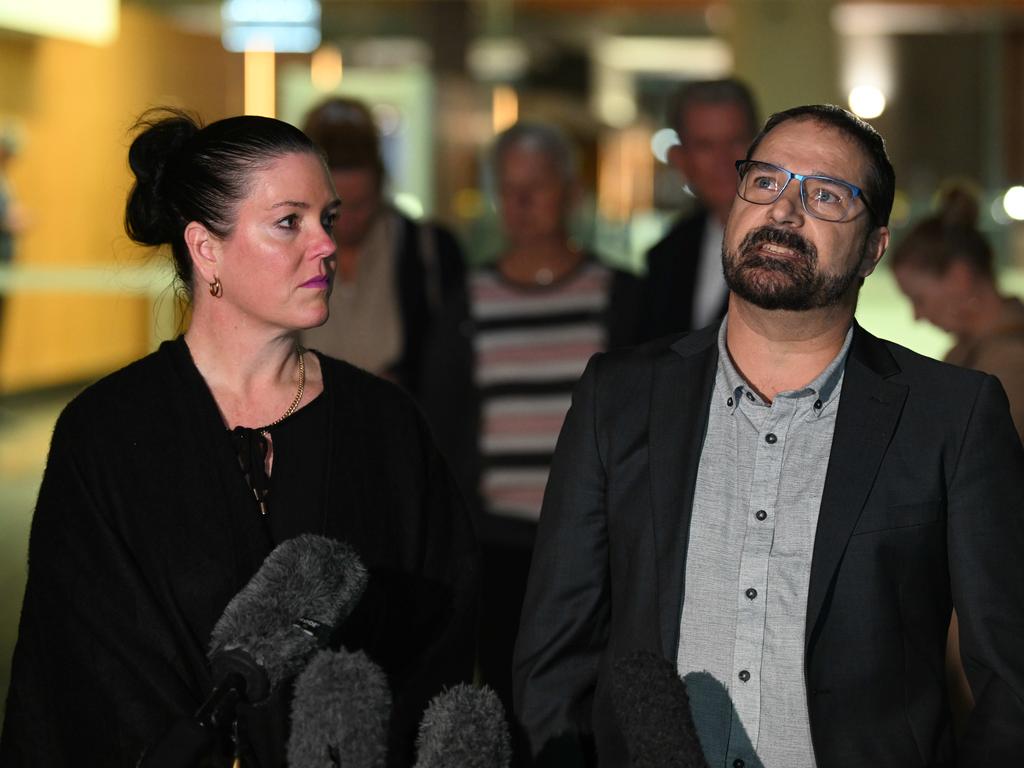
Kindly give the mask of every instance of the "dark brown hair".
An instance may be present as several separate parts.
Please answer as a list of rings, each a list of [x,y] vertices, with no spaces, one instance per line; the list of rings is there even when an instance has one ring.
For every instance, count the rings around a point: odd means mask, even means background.
[[[378,129],[372,114],[365,104],[353,99],[334,97],[320,103],[307,114],[303,128],[312,141],[323,151],[329,168],[333,170],[348,170],[369,169],[375,174],[379,184],[383,182],[385,173],[381,152]]]
[[[239,116],[216,121],[204,127],[196,116],[174,108],[158,108],[145,112],[134,125],[138,132],[129,149],[128,161],[135,178],[126,203],[125,229],[131,239],[141,244],[154,246],[170,244],[178,278],[187,295],[192,295],[192,262],[183,237],[188,222],[197,221],[222,239],[230,235],[236,219],[238,203],[248,194],[251,174],[266,168],[274,160],[292,153],[319,154],[309,138],[292,125],[272,118],[253,116]]]

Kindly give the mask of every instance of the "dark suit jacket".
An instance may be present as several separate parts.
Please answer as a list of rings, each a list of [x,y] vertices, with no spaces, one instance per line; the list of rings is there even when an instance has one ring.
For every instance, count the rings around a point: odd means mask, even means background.
[[[664,237],[649,250],[646,256],[646,275],[642,277],[617,276],[616,292],[623,297],[629,296],[628,302],[632,309],[632,323],[618,336],[623,345],[635,345],[671,334],[695,329],[694,309],[701,252],[708,214],[705,210],[698,208],[694,213],[678,220]],[[726,309],[726,297],[724,293],[716,316],[723,316]]]
[[[814,545],[808,601],[805,664],[811,731],[819,768],[952,766],[954,750],[943,671],[943,654],[952,604],[959,613],[963,660],[977,702],[959,758],[961,767],[1018,763],[1024,751],[1024,452],[1011,422],[1004,393],[994,377],[938,363],[856,328],[848,359]],[[535,753],[551,740],[577,745],[595,741],[601,765],[627,765],[626,749],[609,692],[608,670],[616,658],[636,650],[654,650],[674,661],[678,643],[691,507],[717,361],[716,329],[593,358],[580,382],[559,441],[544,504],[516,654],[516,717]]]

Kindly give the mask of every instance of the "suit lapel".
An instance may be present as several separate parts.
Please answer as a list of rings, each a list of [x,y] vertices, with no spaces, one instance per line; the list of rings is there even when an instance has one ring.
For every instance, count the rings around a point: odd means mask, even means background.
[[[900,370],[884,343],[857,326],[845,371],[835,429],[822,497],[812,558],[807,611],[806,648],[810,647],[821,612],[848,543],[876,477],[879,467],[893,435],[907,395],[906,386],[885,380]]]
[[[674,658],[679,629],[679,615],[694,490],[717,363],[717,328],[711,328],[683,337],[655,362],[652,387],[649,430],[650,472],[652,507],[652,525],[657,563],[659,620],[665,658]]]

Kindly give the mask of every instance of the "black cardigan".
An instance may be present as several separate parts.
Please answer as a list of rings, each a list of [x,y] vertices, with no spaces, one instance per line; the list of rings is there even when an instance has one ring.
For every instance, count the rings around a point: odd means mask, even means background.
[[[56,426],[31,530],[28,579],[0,752],[4,766],[134,766],[142,750],[177,719],[191,715],[213,687],[205,656],[212,627],[228,602],[260,566],[272,545],[259,517],[216,405],[181,338],[87,389],[65,408]],[[397,387],[344,363],[321,356],[329,414],[329,456],[320,533],[352,544],[371,572],[370,587],[340,638],[349,649],[362,648],[388,672],[395,704],[389,765],[409,765],[414,731],[427,700],[443,686],[471,676],[477,592],[477,553],[468,515],[416,407]],[[264,766],[278,763],[280,742],[271,753],[256,756]],[[288,701],[266,720],[283,728]]]

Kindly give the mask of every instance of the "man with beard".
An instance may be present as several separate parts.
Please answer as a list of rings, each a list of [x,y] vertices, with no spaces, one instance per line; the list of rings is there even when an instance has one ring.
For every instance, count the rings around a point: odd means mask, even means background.
[[[985,766],[1018,762],[1024,742],[1024,454],[997,379],[927,359],[865,332],[853,319],[858,292],[887,247],[895,178],[881,138],[870,126],[839,107],[807,105],[773,115],[739,164],[738,194],[725,227],[722,262],[730,290],[729,311],[720,326],[593,358],[577,388],[558,446],[545,498],[516,653],[516,714],[537,763],[566,764],[568,752],[611,766],[627,765],[644,733],[625,731],[610,684],[618,660],[639,650],[661,654],[687,683],[693,716],[708,765],[740,767]],[[976,703],[963,738],[955,745],[942,669],[952,606],[959,614],[962,658]]]

